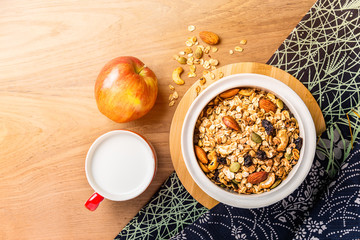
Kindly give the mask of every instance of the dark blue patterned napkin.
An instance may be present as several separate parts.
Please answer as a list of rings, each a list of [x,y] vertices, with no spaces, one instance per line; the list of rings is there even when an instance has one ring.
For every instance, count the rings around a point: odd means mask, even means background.
[[[295,239],[360,239],[360,146],[358,143],[357,145],[343,165],[342,165],[340,170],[334,181],[332,181],[326,189],[320,200],[305,219],[296,232]]]
[[[337,239],[360,239],[359,222],[360,207],[356,204],[360,201],[359,191],[356,187],[360,179],[351,173],[359,170],[360,165],[350,163],[359,159],[359,152],[351,149],[351,138],[355,143],[355,150],[360,147],[356,144],[360,138],[360,119],[352,110],[359,113],[360,79],[360,0],[318,0],[267,63],[283,69],[297,78],[310,90],[322,109],[327,125],[327,129],[320,138],[312,168],[304,183],[293,193],[283,200],[268,207],[249,210],[236,208],[221,204],[208,211],[191,197],[182,186],[174,173],[155,196],[119,234],[115,239],[168,239],[172,236],[176,239]],[[357,169],[353,170],[345,166],[337,177],[335,183],[330,183],[330,177],[335,175],[342,162]],[[334,189],[338,184],[348,184],[350,178],[355,182],[354,187]],[[327,201],[333,202],[335,205],[324,205]],[[353,128],[350,134],[349,122]]]

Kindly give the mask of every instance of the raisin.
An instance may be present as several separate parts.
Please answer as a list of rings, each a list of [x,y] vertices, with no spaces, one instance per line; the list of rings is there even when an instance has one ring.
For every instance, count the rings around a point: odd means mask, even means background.
[[[227,164],[227,161],[225,157],[221,157],[219,155],[217,159],[218,163],[223,164]]]
[[[258,150],[256,153],[256,157],[261,160],[265,160],[267,157],[265,152],[261,150]]]
[[[231,183],[235,189],[238,189],[238,184],[237,184],[233,182],[231,182]]]
[[[220,173],[218,169],[216,169],[214,173],[213,179],[218,180],[219,180],[218,177],[219,173]]]
[[[302,146],[303,142],[303,139],[300,137],[294,140],[294,141],[296,148],[296,149],[300,150]]]
[[[244,166],[247,167],[251,166],[253,162],[252,161],[252,157],[248,154],[244,156]]]
[[[269,135],[273,135],[274,131],[274,129],[273,125],[270,123],[271,122],[265,119],[263,119],[261,123],[262,123],[262,125],[265,129],[266,133]]]

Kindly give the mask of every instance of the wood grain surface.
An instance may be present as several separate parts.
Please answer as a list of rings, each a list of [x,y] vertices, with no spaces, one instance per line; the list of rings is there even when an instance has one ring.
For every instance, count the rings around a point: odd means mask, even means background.
[[[182,183],[189,193],[199,202],[204,206],[210,209],[217,205],[218,201],[209,196],[195,183],[186,167],[182,154],[181,145],[181,134],[183,122],[190,106],[197,96],[196,87],[201,86],[202,91],[219,79],[219,74],[221,73],[225,76],[241,73],[254,73],[272,77],[281,81],[293,89],[304,102],[309,110],[313,119],[316,128],[316,132],[319,137],[326,127],[324,118],[320,108],[315,99],[304,85],[298,80],[291,75],[280,69],[266,64],[249,62],[237,63],[227,65],[216,69],[213,72],[216,77],[213,81],[207,74],[206,76],[207,82],[202,86],[198,81],[194,83],[184,95],[177,107],[177,108],[174,114],[170,130],[170,136],[169,140],[171,157],[177,174]]]
[[[168,108],[169,84],[171,80],[171,72],[178,65],[171,56],[182,50],[186,39],[202,30],[214,31],[220,35],[221,41],[218,52],[212,57],[219,59],[221,66],[237,62],[266,62],[314,3],[314,0],[296,1],[292,0],[198,1],[166,1],[162,0],[136,1],[88,1],[2,0],[0,4],[0,213],[0,239],[112,239],[151,197],[174,169],[171,161],[168,141],[170,124],[176,107]],[[147,191],[136,199],[123,202],[104,201],[94,213],[89,211],[82,205],[93,192],[86,180],[84,165],[87,150],[95,139],[106,132],[120,128],[129,129],[141,133],[153,143],[159,158],[159,167],[155,180]],[[117,124],[100,114],[96,106],[93,90],[96,77],[103,65],[112,58],[124,55],[136,56],[148,65],[157,75],[159,82],[159,94],[155,107],[144,118],[125,124]],[[248,39],[244,52],[230,55],[229,50],[235,47],[241,39]],[[176,88],[181,97],[196,80],[184,77],[186,84]],[[186,31],[189,24],[195,25],[197,30],[193,33]]]

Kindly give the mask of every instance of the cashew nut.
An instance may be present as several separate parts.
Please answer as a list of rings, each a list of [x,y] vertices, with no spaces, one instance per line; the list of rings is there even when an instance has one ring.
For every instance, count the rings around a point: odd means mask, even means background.
[[[273,184],[275,181],[275,175],[272,171],[271,174],[270,172],[266,180],[260,183],[259,186],[262,188],[270,188]]]
[[[280,140],[281,141],[277,148],[277,151],[285,151],[286,147],[288,144],[288,137],[286,131],[287,133],[286,129],[282,129],[278,131],[277,136]]]
[[[274,137],[272,140],[273,144],[277,145],[281,143],[280,139],[278,137]]]
[[[207,158],[211,161],[217,160],[217,155],[215,150],[211,151],[207,156]]]
[[[217,160],[217,158],[213,159],[215,160],[212,160],[208,166],[208,168],[211,172],[212,171],[216,170],[219,164]]]
[[[173,71],[172,76],[172,78],[175,83],[179,85],[183,85],[185,83],[184,80],[183,81],[180,77],[180,74],[184,71],[182,67],[178,67]]]
[[[245,96],[249,96],[255,91],[253,89],[241,89],[239,93],[241,95]]]

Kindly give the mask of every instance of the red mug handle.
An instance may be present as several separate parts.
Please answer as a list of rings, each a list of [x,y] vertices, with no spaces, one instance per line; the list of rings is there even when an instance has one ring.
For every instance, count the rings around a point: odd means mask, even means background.
[[[91,211],[94,211],[104,199],[104,197],[99,194],[95,192],[95,193],[92,194],[92,195],[87,201],[84,205],[85,205],[85,207]]]

